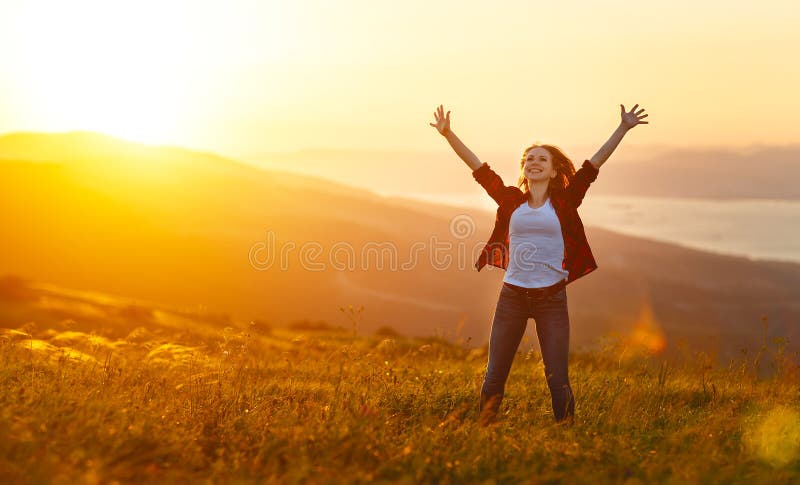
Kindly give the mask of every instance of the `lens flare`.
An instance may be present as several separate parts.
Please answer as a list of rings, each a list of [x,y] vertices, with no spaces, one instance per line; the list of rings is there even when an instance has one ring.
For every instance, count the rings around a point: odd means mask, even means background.
[[[636,355],[657,355],[662,353],[666,347],[666,339],[664,333],[654,315],[651,307],[648,301],[643,301],[641,307],[639,316],[628,334],[623,336],[621,340],[624,348],[628,350],[627,357],[632,357]]]
[[[760,419],[750,431],[744,435],[744,440],[751,451],[763,460],[776,467],[786,465],[797,459],[800,454],[800,412],[787,406],[779,405],[770,410],[764,417]]]

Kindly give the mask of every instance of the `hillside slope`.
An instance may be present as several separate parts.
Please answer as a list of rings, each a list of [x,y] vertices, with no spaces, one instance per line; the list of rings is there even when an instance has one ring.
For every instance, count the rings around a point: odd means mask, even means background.
[[[307,176],[264,170],[217,156],[168,147],[147,147],[91,133],[31,134],[0,136],[0,223],[4,229],[0,272],[81,290],[94,290],[185,307],[206,307],[247,320],[258,319],[278,324],[307,317],[347,326],[348,322],[340,307],[364,304],[362,330],[367,331],[389,325],[408,335],[440,334],[450,339],[469,338],[473,346],[486,342],[503,272],[490,266],[478,273],[471,266],[491,230],[494,213],[383,198],[368,191]],[[591,345],[610,330],[665,343],[668,352],[682,340],[718,352],[721,358],[738,354],[741,348],[760,341],[765,316],[771,336],[789,336],[791,345],[798,346],[800,264],[759,262],[707,253],[593,228],[584,221],[600,269],[569,286],[573,346]],[[533,320],[527,338],[536,346]]]

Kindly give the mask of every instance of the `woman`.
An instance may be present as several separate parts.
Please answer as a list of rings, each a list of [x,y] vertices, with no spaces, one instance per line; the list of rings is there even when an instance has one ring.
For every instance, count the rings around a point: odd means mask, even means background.
[[[520,175],[517,186],[506,186],[498,175],[463,144],[450,129],[449,110],[445,116],[441,104],[434,113],[436,123],[431,123],[448,141],[457,154],[472,170],[473,177],[498,204],[494,230],[475,264],[478,271],[487,264],[506,269],[491,328],[487,369],[481,390],[480,419],[483,425],[495,421],[512,362],[530,317],[534,318],[556,422],[574,423],[574,400],[568,376],[569,324],[566,285],[597,268],[577,210],[590,184],[596,179],[600,166],[606,161],[628,131],[639,124],[648,124],[642,120],[648,116],[637,104],[629,112],[620,104],[621,122],[606,143],[576,171],[570,159],[557,147],[550,145],[532,145],[524,150],[520,164]]]

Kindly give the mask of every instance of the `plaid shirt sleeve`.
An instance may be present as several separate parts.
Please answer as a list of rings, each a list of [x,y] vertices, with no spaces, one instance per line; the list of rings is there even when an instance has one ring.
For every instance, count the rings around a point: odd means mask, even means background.
[[[597,178],[599,171],[589,160],[585,160],[579,170],[572,176],[566,189],[567,198],[575,208],[580,206],[587,190],[590,184]]]
[[[489,167],[490,166],[484,161],[481,166],[472,172],[472,174],[475,179],[497,203],[499,205],[500,205],[509,187],[506,186],[499,175]]]

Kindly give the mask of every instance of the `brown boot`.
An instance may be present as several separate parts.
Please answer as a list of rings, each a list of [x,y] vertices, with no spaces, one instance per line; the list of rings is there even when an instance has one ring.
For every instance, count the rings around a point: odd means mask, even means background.
[[[503,397],[503,393],[491,395],[481,392],[479,411],[479,422],[481,426],[487,426],[497,421],[499,410]]]

